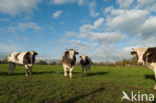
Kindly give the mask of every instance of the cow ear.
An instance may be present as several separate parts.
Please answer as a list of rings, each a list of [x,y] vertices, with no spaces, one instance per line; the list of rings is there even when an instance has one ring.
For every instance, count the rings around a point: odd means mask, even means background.
[[[134,50],[133,52],[132,50],[131,55],[136,56],[137,56],[137,54]]]
[[[79,57],[82,58],[82,56]]]
[[[151,52],[148,51],[144,54],[147,56],[151,55]]]
[[[68,54],[70,52],[66,51],[65,54]]]
[[[38,55],[37,51],[36,53],[35,51],[35,55]]]
[[[75,52],[75,55],[79,55],[79,52]]]

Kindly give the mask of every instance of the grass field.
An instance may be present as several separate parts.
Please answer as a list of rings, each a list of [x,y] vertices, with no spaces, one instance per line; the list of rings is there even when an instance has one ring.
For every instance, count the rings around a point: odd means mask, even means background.
[[[121,103],[121,99],[123,95],[121,91],[126,91],[128,94],[132,91],[136,92],[140,91],[140,93],[154,94],[156,97],[156,91],[152,90],[155,84],[154,77],[154,73],[147,68],[143,67],[111,67],[97,66],[93,66],[90,73],[86,76],[82,75],[81,68],[78,66],[76,66],[73,72],[73,79],[68,79],[63,76],[63,70],[62,66],[42,65],[35,65],[33,68],[33,74],[27,78],[25,76],[25,70],[23,66],[17,66],[14,72],[14,75],[8,76],[7,71],[8,65],[4,64],[0,64],[0,103],[76,103]],[[128,100],[123,100],[122,103],[128,103]]]

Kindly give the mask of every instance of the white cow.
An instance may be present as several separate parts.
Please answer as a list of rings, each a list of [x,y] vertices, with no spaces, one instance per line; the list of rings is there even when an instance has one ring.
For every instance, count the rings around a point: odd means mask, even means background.
[[[91,64],[92,64],[91,60],[88,56],[84,55],[81,55],[80,58],[80,62],[82,69],[82,70],[85,75],[88,69],[90,72]]]
[[[135,48],[131,49],[133,50],[131,53],[132,55],[137,57],[138,61],[137,61],[139,65],[144,64],[142,65],[147,65],[153,72],[154,70],[155,76],[155,80],[156,78],[156,47],[152,47],[154,48]],[[154,89],[156,89],[156,85],[155,84]]]
[[[74,68],[74,66],[76,62],[76,56],[74,56],[79,54],[76,50],[72,49],[67,50],[69,49],[66,50],[68,51],[65,51],[62,58],[62,62],[64,69],[64,76],[67,77],[67,72],[69,69],[69,74],[71,80],[72,77],[72,71]]]
[[[9,66],[8,70],[8,74],[12,74],[14,71],[15,66],[16,68],[16,64],[24,65],[26,70],[26,76],[28,76],[28,70],[31,75],[32,71],[32,68],[35,61],[35,56],[39,54],[34,51],[28,51],[26,52],[14,52],[9,55],[7,59]]]

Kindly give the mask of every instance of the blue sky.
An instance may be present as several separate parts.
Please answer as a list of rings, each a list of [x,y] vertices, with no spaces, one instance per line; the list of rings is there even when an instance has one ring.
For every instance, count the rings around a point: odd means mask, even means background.
[[[38,58],[55,58],[60,59],[62,55],[66,48],[70,48],[79,49],[80,55],[83,54],[89,55],[94,61],[114,61],[131,58],[129,53],[132,47],[148,47],[155,46],[156,40],[156,0],[91,0],[29,0],[0,0],[0,49],[0,56],[3,57],[14,51],[21,51],[34,50],[39,53]]]

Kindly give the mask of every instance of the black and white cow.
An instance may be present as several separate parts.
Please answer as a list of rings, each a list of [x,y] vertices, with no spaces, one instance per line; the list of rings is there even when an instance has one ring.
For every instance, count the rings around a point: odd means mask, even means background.
[[[7,59],[9,66],[8,70],[8,74],[12,74],[14,70],[14,69],[16,66],[16,64],[24,65],[26,70],[26,76],[28,76],[28,70],[31,75],[32,71],[32,68],[35,61],[35,56],[39,54],[34,51],[28,51],[26,52],[14,52],[9,55]]]
[[[74,66],[76,62],[76,55],[77,55],[80,53],[78,52],[77,51],[73,49],[69,49],[69,51],[67,48],[67,51],[65,51],[62,57],[62,62],[64,69],[64,76],[67,77],[67,71],[69,71],[70,80],[72,77],[72,71],[74,68]]]
[[[89,57],[85,55],[81,55],[80,58],[80,62],[82,69],[82,71],[85,75],[88,69],[90,72],[91,64],[92,63],[90,58]]]
[[[134,56],[136,56],[138,61],[137,62],[140,66],[142,64],[143,65],[147,65],[150,69],[154,71],[155,77],[156,80],[156,47],[152,47],[154,48],[135,48],[131,49],[134,50],[130,53]],[[156,84],[154,88],[155,90],[156,88]]]

